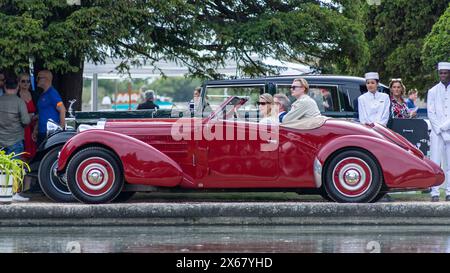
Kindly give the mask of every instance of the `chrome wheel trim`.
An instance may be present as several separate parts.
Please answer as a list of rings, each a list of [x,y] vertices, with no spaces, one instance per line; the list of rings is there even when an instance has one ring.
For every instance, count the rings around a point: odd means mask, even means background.
[[[91,190],[98,190],[104,187],[107,183],[109,177],[108,174],[107,169],[103,166],[97,163],[92,163],[94,164],[90,164],[83,169],[82,176],[82,181],[85,186]],[[81,165],[85,162],[83,161],[80,165]]]
[[[362,195],[367,192],[373,182],[372,181],[373,177],[371,169],[365,161],[360,158],[356,157],[346,157],[338,162],[335,166],[333,170],[331,179],[335,185],[335,189],[344,196],[352,198],[358,197]],[[338,167],[339,167],[342,162],[347,160],[356,160],[364,165],[367,168],[368,172],[367,174],[363,169],[362,166],[354,163],[350,163],[345,165],[339,173],[338,178],[339,176],[339,185],[343,187],[343,188],[347,190],[354,191],[359,189],[365,185],[367,177],[369,177],[372,179],[366,184],[368,184],[365,190],[355,195],[352,195],[342,192],[339,188],[335,183],[334,176]],[[356,186],[347,185],[345,181],[344,176],[345,172],[351,170],[351,169],[356,170],[363,170],[360,174],[361,178],[359,182]],[[345,169],[345,171],[341,171]],[[357,168],[354,167],[357,166]]]
[[[103,158],[99,157],[91,157],[82,161],[78,166],[75,173],[75,180],[78,188],[82,193],[92,197],[96,197],[101,196],[107,194],[111,190],[115,180],[115,176],[114,169],[110,162],[109,162]],[[80,171],[80,167],[88,160],[96,160],[100,161],[104,164],[111,169],[111,173],[108,173],[105,166],[98,163],[93,163],[86,166],[96,165],[94,164],[99,165],[105,170],[104,174],[106,174],[101,185],[104,186],[111,181],[111,185],[104,192],[98,193],[90,193],[83,189],[82,184],[88,190],[94,191],[98,191],[102,189],[99,184],[98,186],[88,185],[89,183],[86,177],[86,172],[81,173],[81,181],[78,180],[78,175]]]

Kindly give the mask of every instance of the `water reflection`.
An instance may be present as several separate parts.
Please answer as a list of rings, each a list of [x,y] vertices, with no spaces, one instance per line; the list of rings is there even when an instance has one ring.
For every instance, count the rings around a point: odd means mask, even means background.
[[[140,227],[60,227],[0,228],[0,252],[4,253],[19,252],[138,252],[152,253],[171,252],[229,252],[233,253],[258,252],[323,252],[327,253],[374,252],[450,252],[450,231],[444,226],[293,226],[151,226]]]

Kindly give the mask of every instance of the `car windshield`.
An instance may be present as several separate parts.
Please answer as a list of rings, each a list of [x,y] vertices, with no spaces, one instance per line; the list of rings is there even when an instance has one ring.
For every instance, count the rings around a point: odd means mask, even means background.
[[[249,115],[247,113],[247,115],[243,112],[246,112],[248,107],[246,107],[249,103],[248,104],[249,99],[245,97],[242,97],[234,96],[227,99],[226,99],[224,103],[221,104],[216,110],[211,117],[212,118],[223,119],[229,120],[227,119],[240,119],[244,118]]]

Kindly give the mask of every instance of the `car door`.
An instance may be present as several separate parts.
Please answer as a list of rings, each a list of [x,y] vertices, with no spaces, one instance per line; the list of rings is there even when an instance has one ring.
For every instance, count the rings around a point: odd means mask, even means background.
[[[199,149],[204,150],[207,167],[207,176],[202,183],[205,188],[245,188],[270,187],[275,181],[278,175],[278,136],[275,131],[278,130],[278,126],[270,127],[259,125],[256,103],[260,95],[264,90],[264,85],[246,85],[244,86],[212,86],[206,88],[206,94],[210,99],[231,96],[236,96],[247,99],[246,103],[237,110],[235,115],[229,117],[221,115],[205,123],[203,129],[204,136],[199,143]],[[205,137],[209,132],[212,133],[209,137]],[[218,103],[210,103],[214,106]],[[212,110],[217,111],[217,108]]]

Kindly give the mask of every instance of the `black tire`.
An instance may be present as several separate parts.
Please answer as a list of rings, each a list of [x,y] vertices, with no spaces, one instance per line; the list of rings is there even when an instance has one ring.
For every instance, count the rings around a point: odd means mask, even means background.
[[[49,151],[43,158],[39,164],[38,173],[38,178],[39,184],[42,190],[47,197],[53,201],[58,202],[75,202],[77,201],[70,191],[65,182],[55,175],[54,176],[53,170],[56,166],[59,152],[63,146],[57,146]]]
[[[379,201],[386,196],[387,193],[385,192],[380,192],[374,199],[369,202],[374,203]]]
[[[375,199],[380,192],[383,182],[382,174],[376,160],[366,153],[359,150],[346,150],[333,157],[327,164],[325,168],[324,188],[328,196],[334,201],[344,203],[368,203]]]
[[[77,152],[72,158],[68,164],[66,170],[68,186],[74,197],[81,202],[91,204],[107,203],[112,201],[121,193],[124,183],[122,169],[119,161],[115,155],[107,149],[98,147],[90,147]]]
[[[111,202],[118,203],[123,203],[128,201],[134,196],[136,192],[130,191],[123,191]]]

